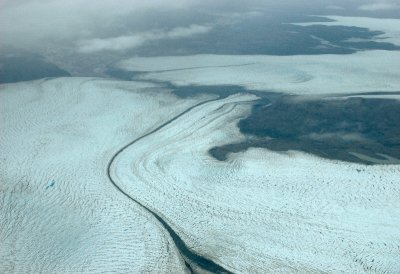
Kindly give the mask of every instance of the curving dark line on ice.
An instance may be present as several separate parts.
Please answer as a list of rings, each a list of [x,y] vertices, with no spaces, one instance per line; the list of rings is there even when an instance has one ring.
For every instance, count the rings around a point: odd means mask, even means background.
[[[188,67],[179,68],[175,69],[158,70],[150,71],[134,71],[137,73],[155,73],[172,72],[181,71],[194,70],[208,68],[220,68],[239,67],[248,66],[253,65],[258,63],[254,62],[251,62],[253,63],[247,63],[231,65],[224,65],[206,66]]]
[[[195,272],[190,265],[192,263],[196,264],[196,265],[204,270],[214,273],[232,273],[224,268],[213,261],[192,251],[172,228],[169,224],[156,213],[132,197],[122,189],[118,185],[113,179],[111,175],[111,167],[115,159],[125,150],[132,145],[146,137],[156,132],[174,121],[187,113],[197,107],[210,102],[215,101],[220,99],[218,98],[201,102],[187,109],[183,112],[169,120],[150,132],[141,136],[137,138],[118,150],[113,156],[108,163],[107,168],[107,175],[112,184],[123,194],[128,198],[139,205],[154,216],[163,226],[168,232],[172,238],[176,246],[180,252],[184,260],[186,265],[191,273]]]

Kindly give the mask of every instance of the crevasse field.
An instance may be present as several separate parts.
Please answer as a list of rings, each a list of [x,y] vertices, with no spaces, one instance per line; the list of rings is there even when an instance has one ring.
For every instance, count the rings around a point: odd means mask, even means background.
[[[128,272],[165,271],[178,272],[184,265],[170,239],[149,215],[119,193],[108,180],[105,171],[107,163],[115,152],[129,140],[144,133],[165,119],[204,99],[200,98],[179,102],[172,96],[155,97],[152,85],[138,83],[130,84],[90,79],[68,79],[46,80],[2,86],[0,94],[2,104],[1,117],[3,130],[1,136],[2,163],[1,168],[2,177],[0,210],[1,224],[1,273],[100,272],[105,271]]]
[[[107,178],[106,168],[114,154],[129,142],[153,130],[193,106],[191,110],[120,152],[110,165],[112,178],[124,192],[162,217],[194,252],[214,260],[230,271],[253,272],[272,271],[276,273],[305,272],[362,272],[368,269],[394,274],[399,268],[399,188],[400,168],[396,165],[367,166],[323,159],[295,151],[279,153],[260,148],[229,155],[229,161],[220,162],[206,153],[211,147],[244,138],[235,126],[238,119],[250,111],[248,102],[256,99],[254,95],[238,94],[222,99],[204,95],[182,100],[157,86],[139,82],[125,82],[80,78],[62,78],[2,86],[0,93],[2,105],[1,116],[4,129],[1,136],[2,158],[1,240],[2,269],[6,272],[94,272],[106,270],[121,272],[185,272],[185,265],[170,236],[149,212],[120,193]]]
[[[129,81],[90,77],[52,78],[0,85],[0,273],[364,273],[400,273],[400,166],[396,157],[377,153],[377,158],[355,153],[358,158],[375,164],[343,161],[294,149],[278,151],[259,146],[228,152],[226,160],[222,161],[210,154],[211,149],[241,142],[256,142],[257,137],[244,134],[238,126],[241,120],[251,115],[255,103],[268,93],[297,97],[298,101],[345,99],[351,98],[391,100],[397,103],[400,99],[400,51],[370,50],[347,55],[297,55],[293,56],[198,54],[185,56],[139,57],[128,58],[115,64],[119,70],[138,74]],[[384,23],[381,30],[393,44],[399,42],[398,19]],[[352,20],[341,17],[328,17],[335,22],[320,23],[374,27],[374,23],[366,19]],[[179,96],[175,89],[197,87],[201,91],[189,96]],[[220,95],[206,90],[212,86],[228,87],[228,94]]]

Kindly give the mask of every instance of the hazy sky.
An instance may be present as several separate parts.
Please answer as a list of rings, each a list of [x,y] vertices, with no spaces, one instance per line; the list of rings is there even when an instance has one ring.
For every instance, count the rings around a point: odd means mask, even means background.
[[[400,7],[399,0],[371,1],[354,0],[350,1],[335,0],[281,1],[270,1],[252,0],[248,1],[206,0],[149,0],[145,1],[139,0],[102,0],[96,1],[74,0],[65,1],[53,0],[0,0],[0,6],[0,32],[2,43],[12,44],[22,46],[28,46],[29,44],[43,42],[43,39],[54,39],[58,40],[71,39],[79,40],[96,39],[101,30],[121,23],[121,18],[141,16],[144,12],[156,12],[161,11],[165,13],[180,10],[184,13],[201,10],[208,13],[227,12],[247,12],[259,9],[270,9],[272,13],[275,8],[287,9],[325,7],[333,13],[338,13],[344,5],[352,5],[362,11],[368,12],[375,11],[394,10]],[[126,44],[141,43],[139,38],[132,33],[116,33],[108,38],[118,38],[132,40]],[[178,27],[187,28],[188,36],[205,30],[194,26],[194,22],[187,22],[186,24]],[[166,33],[158,33],[144,34],[151,37],[144,37],[143,39],[157,40],[159,37],[170,38],[172,34],[165,29]],[[89,51],[90,42],[85,41],[80,51]],[[107,48],[106,44],[101,47],[98,40],[95,48]],[[178,31],[185,31],[183,28]]]

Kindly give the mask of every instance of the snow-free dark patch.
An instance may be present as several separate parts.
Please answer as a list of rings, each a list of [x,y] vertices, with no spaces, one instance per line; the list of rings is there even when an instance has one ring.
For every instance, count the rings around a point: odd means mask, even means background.
[[[296,150],[314,154],[326,158],[359,163],[372,164],[376,162],[363,158],[359,158],[355,154],[374,158],[378,161],[383,160],[390,163],[390,157],[400,159],[400,101],[385,99],[369,99],[358,97],[352,98],[305,100],[301,97],[289,96],[284,96],[270,104],[266,104],[261,101],[254,105],[250,116],[242,120],[237,124],[241,132],[249,137],[248,141],[211,148],[210,154],[220,160],[225,160],[228,153],[243,151],[251,147],[263,147],[275,151],[281,151]]]

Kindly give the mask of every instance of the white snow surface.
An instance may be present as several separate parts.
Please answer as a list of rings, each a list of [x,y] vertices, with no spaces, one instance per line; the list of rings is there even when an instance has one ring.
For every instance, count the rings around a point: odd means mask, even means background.
[[[176,85],[239,85],[253,90],[282,92],[292,94],[308,95],[329,94],[345,94],[349,93],[385,91],[399,91],[400,83],[400,51],[382,51],[366,51],[348,55],[310,55],[282,56],[254,55],[249,56],[237,55],[203,55],[133,58],[120,63],[119,67],[126,70],[147,72],[140,79],[168,81]]]
[[[211,147],[244,140],[235,123],[249,112],[249,105],[244,103],[253,98],[245,95],[236,95],[229,98],[208,103],[191,111],[160,130],[134,144],[117,157],[112,170],[113,177],[124,190],[167,220],[190,247],[199,253],[212,258],[226,268],[238,273],[400,273],[400,165],[371,166],[328,160],[297,152],[277,153],[262,149],[250,149],[246,152],[231,154],[226,162],[216,161],[207,152]]]
[[[320,17],[334,20],[330,22],[315,22],[297,23],[293,23],[294,25],[307,26],[317,25],[334,26],[350,26],[362,28],[365,28],[371,31],[379,31],[383,33],[375,38],[375,41],[380,42],[385,42],[400,46],[400,19],[390,18],[382,18],[362,17],[340,16],[317,16]]]
[[[111,166],[111,174],[117,184],[129,195],[160,215],[180,236],[191,249],[236,273],[400,273],[400,165],[380,165],[370,166],[323,159],[299,152],[277,153],[260,148],[233,154],[224,162],[217,161],[207,153],[211,147],[246,140],[236,126],[237,121],[247,115],[251,108],[250,102],[256,99],[254,95],[237,94],[226,98],[208,102],[194,108],[170,123],[133,144],[119,154]],[[108,179],[106,172],[107,163],[120,148],[197,104],[209,100],[210,96],[180,99],[155,85],[137,82],[123,82],[81,78],[55,79],[0,86],[1,118],[2,130],[0,136],[1,161],[0,208],[0,273],[75,273],[79,272],[180,273],[185,271],[184,263],[167,233],[154,217],[117,191]]]
[[[393,51],[375,50],[371,51],[363,51],[348,55],[306,55],[284,56],[256,55],[208,55],[176,56],[141,58],[136,57],[120,62],[117,66],[123,70],[146,72],[141,78],[155,80],[168,81],[178,85],[239,85],[250,89],[262,91],[273,91],[304,95],[356,93],[361,92],[392,91],[399,91],[400,81],[400,51]],[[324,16],[320,16],[334,21],[331,22],[292,23],[303,26],[319,25],[334,26],[351,26],[365,28],[372,31],[379,31],[383,33],[375,37],[375,41],[391,43],[400,46],[400,19],[388,19],[364,17]],[[328,41],[321,41],[323,47]]]
[[[0,273],[181,273],[185,271],[185,265],[169,235],[153,216],[116,190],[106,176],[107,163],[116,151],[131,140],[147,132],[170,117],[203,100],[204,98],[180,100],[165,90],[155,94],[153,85],[141,83],[129,83],[80,78],[65,78],[4,85],[0,86],[0,117],[1,121],[0,148],[1,153],[0,178]]]

